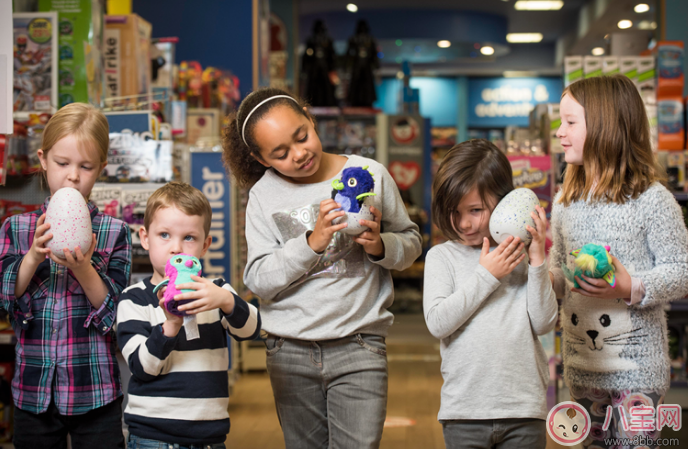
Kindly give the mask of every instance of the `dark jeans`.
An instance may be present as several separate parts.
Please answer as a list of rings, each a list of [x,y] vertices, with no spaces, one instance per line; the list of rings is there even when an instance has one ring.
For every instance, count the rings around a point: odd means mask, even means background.
[[[536,419],[499,419],[495,420],[454,420],[442,421],[445,444],[447,449],[544,449],[546,445],[546,426],[544,420]]]
[[[124,449],[125,445],[122,430],[122,396],[111,403],[81,415],[61,415],[52,401],[47,411],[40,414],[35,414],[15,408],[14,417],[14,434],[13,443],[16,449],[67,449],[67,434],[71,435],[72,449]]]

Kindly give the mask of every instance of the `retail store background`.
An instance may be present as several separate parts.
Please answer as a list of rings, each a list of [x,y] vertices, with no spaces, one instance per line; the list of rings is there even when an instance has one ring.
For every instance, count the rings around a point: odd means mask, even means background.
[[[223,116],[253,89],[270,84],[298,91],[307,83],[300,63],[314,20],[324,19],[337,52],[337,76],[342,82],[335,87],[339,108],[313,108],[325,150],[342,154],[360,154],[393,166],[410,215],[424,231],[425,249],[444,240],[429,219],[429,187],[440,160],[453,144],[475,137],[488,138],[509,153],[519,185],[535,189],[545,203],[550,202],[562,168],[554,133],[558,117],[558,98],[565,84],[565,56],[637,56],[662,41],[688,42],[688,0],[564,0],[560,11],[516,11],[515,0],[373,0],[359,2],[354,13],[349,1],[331,0],[119,0],[109,0],[115,14],[136,14],[152,25],[149,38],[178,37],[178,41],[153,44],[169,63],[187,63],[187,89],[183,93],[171,71],[151,83],[149,68],[121,60],[119,76],[130,70],[144,75],[143,90],[98,103],[107,112],[112,132],[119,133],[126,128],[153,135],[163,156],[145,171],[111,161],[111,172],[93,193],[100,208],[128,221],[135,235],[147,197],[161,183],[176,178],[191,182],[211,197],[217,218],[214,253],[227,255],[218,267],[242,293],[241,275],[246,251],[243,235],[246,192],[235,188],[224,177],[217,151]],[[387,417],[381,448],[444,448],[441,425],[437,421],[441,384],[439,342],[428,333],[422,314],[422,258],[407,271],[393,273],[396,288],[395,321],[388,338],[389,390]],[[227,448],[284,448],[261,342],[232,344],[230,415],[233,424],[226,443]],[[35,171],[35,151],[40,141],[41,115],[31,119],[29,112],[48,114],[58,108],[69,88],[67,54],[60,48],[60,74],[54,65],[50,73],[57,100],[45,108],[39,105],[15,111],[14,135],[0,138],[1,157],[0,218],[30,210],[47,196]],[[377,98],[372,108],[346,108],[346,93],[350,67],[343,54],[359,19],[367,19],[378,45]],[[688,376],[686,372],[688,301],[678,301],[668,310],[672,359],[672,387],[665,401],[688,407]],[[671,186],[688,215],[688,196],[685,192],[687,159],[684,124],[675,121],[679,144],[670,152],[660,146],[658,154],[669,171]],[[0,330],[0,388],[11,376],[14,351],[11,330]],[[394,142],[394,132],[414,119],[418,138],[409,144]],[[10,405],[0,389],[0,400],[5,408],[0,417],[0,440],[11,437]],[[150,272],[145,251],[139,247],[134,252],[134,280]],[[550,383],[550,401],[568,400],[567,388],[556,374]],[[555,373],[562,369],[556,354],[557,333],[543,339]],[[507,41],[508,33],[541,33],[540,42],[518,44]],[[41,9],[39,0],[13,0],[15,12],[34,12]],[[683,118],[688,84],[670,98],[682,109],[674,115]],[[688,428],[677,433],[665,428],[662,437],[679,439],[688,448]],[[657,125],[657,103],[663,99],[653,90],[647,103]],[[622,31],[618,24],[623,19],[631,20],[631,28]],[[634,12],[639,3],[648,3],[648,12]],[[168,127],[150,119],[163,115]],[[198,92],[189,81],[198,75]],[[224,72],[200,72],[212,66]],[[128,373],[122,364],[125,391]],[[151,104],[148,91],[158,93]],[[149,114],[154,102],[160,110]],[[151,151],[144,145],[134,151]]]

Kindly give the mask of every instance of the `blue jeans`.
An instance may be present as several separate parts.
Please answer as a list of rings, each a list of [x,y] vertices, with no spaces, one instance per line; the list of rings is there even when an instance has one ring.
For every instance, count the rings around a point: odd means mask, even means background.
[[[378,336],[358,334],[341,339],[321,341],[294,340],[271,336],[266,341],[267,364],[279,419],[281,424],[287,449],[307,448],[370,449],[379,447],[386,414],[388,376],[385,338]]]
[[[166,443],[161,441],[141,438],[134,435],[130,435],[127,444],[127,449],[224,449],[226,448],[224,443],[218,443],[206,445],[202,444],[197,444],[189,445]]]
[[[538,419],[497,419],[495,420],[441,420],[445,443],[447,449],[484,449],[488,448],[497,449],[546,449],[546,425],[544,420]]]

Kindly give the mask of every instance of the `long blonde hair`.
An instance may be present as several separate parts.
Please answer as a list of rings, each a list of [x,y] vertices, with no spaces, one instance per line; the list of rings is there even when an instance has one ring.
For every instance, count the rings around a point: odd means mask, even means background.
[[[564,90],[562,97],[568,94],[584,108],[587,132],[583,150],[583,165],[567,165],[560,202],[567,206],[574,201],[589,198],[593,201],[603,201],[623,204],[628,199],[635,199],[656,181],[664,182],[663,170],[659,166],[651,148],[649,125],[643,102],[636,87],[631,80],[622,75],[616,75],[584,79],[573,83]]]
[[[50,118],[44,129],[42,139],[42,148],[44,156],[58,141],[67,136],[74,135],[80,145],[87,143],[92,144],[99,154],[101,163],[106,163],[109,145],[109,126],[105,116],[91,105],[83,103],[71,103],[62,108]]]

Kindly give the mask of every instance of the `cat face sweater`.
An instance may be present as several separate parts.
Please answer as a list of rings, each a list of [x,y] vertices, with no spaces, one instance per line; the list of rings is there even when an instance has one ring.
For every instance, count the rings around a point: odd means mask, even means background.
[[[563,329],[563,349],[564,377],[570,387],[598,388],[608,390],[666,390],[669,386],[669,368],[667,326],[664,306],[670,301],[688,296],[688,233],[679,207],[671,192],[656,182],[636,199],[629,200],[624,204],[577,201],[566,207],[555,200],[551,221],[553,244],[550,254],[550,265],[555,276],[555,284],[567,282],[560,316]],[[564,264],[573,269],[573,257],[569,256],[569,252],[588,243],[607,245],[632,276],[641,280],[646,290],[643,301],[629,306],[623,299],[611,300],[587,297],[571,292],[571,283],[565,280],[562,270],[557,268]]]

